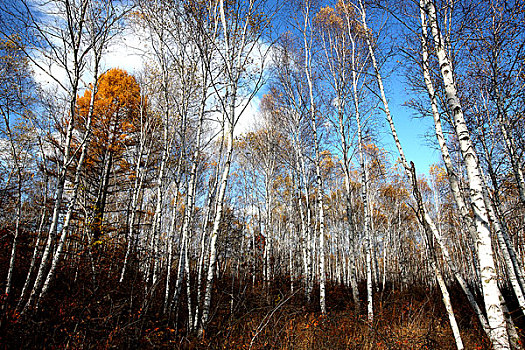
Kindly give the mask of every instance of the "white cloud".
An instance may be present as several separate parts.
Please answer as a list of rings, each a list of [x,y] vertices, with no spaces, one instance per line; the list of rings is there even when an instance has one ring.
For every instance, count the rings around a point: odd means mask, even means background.
[[[102,58],[99,74],[116,67],[126,70],[131,74],[137,74],[152,57],[148,57],[152,52],[148,36],[147,30],[132,26],[127,26],[122,32],[113,37]],[[46,91],[59,91],[57,83],[53,81],[53,77],[62,83],[68,89],[66,70],[58,64],[45,59],[43,53],[34,51],[34,59],[43,70],[33,65],[35,79]],[[236,114],[240,116],[235,128],[235,136],[241,135],[258,128],[257,121],[261,99],[258,95],[250,101],[245,101],[236,108]],[[265,65],[266,69],[273,64],[273,49],[263,42],[257,42],[250,54],[248,69],[253,70],[263,67],[263,59],[266,59]],[[82,83],[81,90],[87,88],[94,79],[91,61],[82,77]],[[220,120],[222,116],[218,114],[213,119]],[[216,122],[217,128],[221,125]],[[62,45],[57,41],[56,45]]]
[[[99,75],[109,69],[116,67],[123,69],[131,73],[135,73],[143,67],[144,59],[144,53],[148,51],[148,47],[145,33],[141,31],[135,31],[128,26],[124,30],[113,37],[112,38],[102,57],[99,69]],[[72,59],[68,62],[58,62],[53,55],[53,51],[50,49],[35,50],[29,52],[33,61],[32,65],[35,81],[41,85],[44,90],[53,91],[60,89],[60,83],[68,90],[69,88],[67,69],[64,64],[68,65],[70,70],[72,67]],[[40,12],[45,14],[46,21],[49,25],[48,32],[55,33],[47,38],[51,45],[55,46],[59,55],[63,56],[67,48],[64,48],[64,43],[60,38],[62,37],[60,28],[55,26],[64,21],[60,11],[47,4],[38,8]],[[94,80],[92,56],[87,56],[86,60],[87,64],[81,78],[81,89],[87,88]]]
[[[247,107],[240,116],[234,131],[235,137],[257,129],[257,117],[259,113],[259,108],[261,100],[259,97],[255,96],[247,105],[246,101],[240,106],[236,108],[236,113],[240,113],[245,106]]]
[[[131,74],[135,74],[143,67],[145,58],[145,52],[148,52],[149,44],[145,39],[147,34],[141,31],[137,32],[133,30],[127,29],[126,30],[114,38],[107,50],[106,54],[103,56],[101,66],[103,71],[117,67],[125,70]]]
[[[54,80],[56,80],[67,86],[67,73],[65,69],[54,62],[46,62],[41,54],[42,53],[35,53],[33,57],[34,61],[32,65],[34,79],[44,90],[49,91],[54,91],[59,89],[59,84]]]

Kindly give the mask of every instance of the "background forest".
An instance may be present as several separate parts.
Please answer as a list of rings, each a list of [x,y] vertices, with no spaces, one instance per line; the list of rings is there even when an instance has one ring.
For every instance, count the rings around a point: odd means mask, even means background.
[[[524,213],[525,2],[521,1],[478,0],[334,1],[295,0],[283,3],[273,0],[4,0],[0,7],[0,288],[0,343],[7,348],[89,348],[418,349],[521,349],[525,326]],[[418,160],[407,158],[397,133],[397,108],[388,104],[403,88],[408,94],[407,107],[433,124],[430,141],[442,159],[421,175]],[[109,54],[125,39],[140,38],[140,65],[132,72],[107,65]]]

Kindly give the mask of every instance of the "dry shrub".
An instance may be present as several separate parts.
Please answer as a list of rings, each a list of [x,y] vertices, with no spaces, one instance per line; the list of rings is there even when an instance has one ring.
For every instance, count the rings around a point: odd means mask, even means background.
[[[455,349],[455,343],[440,296],[437,291],[430,291],[414,288],[414,290],[403,292],[378,293],[374,298],[378,301],[375,306],[375,320],[371,323],[367,322],[364,312],[357,314],[353,304],[347,303],[345,308],[341,308],[336,297],[333,301],[331,310],[326,316],[312,310],[313,305],[305,306],[304,301],[299,298],[291,298],[285,303],[278,304],[279,298],[275,298],[274,302],[256,307],[235,318],[219,333],[207,335],[214,340],[206,345],[214,344],[214,348],[233,349],[378,349]],[[488,341],[479,327],[463,327],[462,338],[467,349],[489,349]],[[456,313],[461,324],[472,324],[471,313]],[[261,296],[260,300],[273,300]]]
[[[404,292],[387,290],[374,294],[375,319],[372,323],[367,322],[364,301],[358,311],[351,301],[351,291],[343,286],[329,285],[327,298],[328,314],[322,315],[318,310],[318,287],[314,289],[312,300],[308,302],[301,288],[290,293],[290,281],[285,278],[275,280],[270,284],[243,282],[222,277],[215,283],[210,325],[202,338],[186,332],[186,297],[183,291],[177,320],[158,313],[162,308],[163,294],[160,289],[149,297],[148,303],[143,303],[143,280],[131,278],[124,284],[118,284],[118,269],[110,269],[114,255],[102,256],[97,267],[96,284],[90,274],[89,261],[80,261],[78,277],[74,279],[65,266],[60,269],[54,287],[40,312],[30,319],[21,320],[11,316],[0,328],[0,343],[12,348],[39,348],[43,345],[53,348],[147,348],[206,349],[313,349],[455,349],[455,344],[439,292],[416,287]],[[451,288],[455,310],[466,349],[489,349],[489,343],[461,292],[456,288]],[[132,271],[137,267],[130,266],[130,276],[139,276]]]

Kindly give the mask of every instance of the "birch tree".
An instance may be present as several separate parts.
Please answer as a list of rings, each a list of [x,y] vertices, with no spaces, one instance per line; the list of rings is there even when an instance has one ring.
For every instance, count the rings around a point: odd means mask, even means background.
[[[6,139],[6,145],[12,165],[11,172],[15,174],[15,192],[13,205],[15,209],[14,220],[14,227],[10,228],[12,236],[12,243],[5,287],[5,294],[8,298],[11,293],[12,281],[16,258],[18,241],[23,221],[23,185],[25,181],[27,161],[29,148],[22,134],[23,129],[17,130],[16,124],[23,126],[25,118],[29,118],[30,108],[35,106],[35,97],[31,90],[35,88],[34,83],[30,76],[31,72],[28,65],[28,61],[17,47],[23,44],[12,36],[1,40],[0,45],[0,60],[1,64],[0,73],[1,80],[0,91],[0,112],[3,122],[3,126],[0,130],[2,134]]]
[[[320,11],[316,18],[319,23],[322,46],[326,57],[326,63],[330,76],[329,83],[333,91],[333,103],[336,109],[336,120],[340,141],[340,147],[342,155],[342,168],[345,180],[345,208],[347,224],[346,228],[349,239],[349,264],[350,282],[352,289],[352,296],[357,309],[359,304],[359,290],[358,292],[355,270],[355,247],[357,236],[351,196],[351,160],[354,152],[352,148],[352,135],[353,131],[351,118],[348,114],[352,113],[351,107],[353,103],[349,101],[353,84],[349,84],[350,74],[354,75],[354,70],[358,68],[355,63],[361,59],[356,59],[355,39],[349,39],[348,35],[352,35],[353,23],[345,14],[345,9],[342,3],[338,2],[334,9],[324,8]],[[350,53],[349,47],[353,47]],[[357,72],[356,76],[361,75]]]
[[[75,149],[73,142],[73,129],[76,118],[77,95],[81,86],[81,78],[92,53],[94,65],[94,76],[98,77],[98,63],[109,36],[109,28],[115,23],[117,15],[112,6],[102,7],[91,1],[66,2],[60,1],[54,1],[47,4],[22,2],[23,13],[19,9],[10,14],[26,25],[33,38],[27,42],[31,44],[25,51],[27,57],[37,69],[47,75],[61,90],[64,94],[64,103],[68,106],[65,110],[63,139],[59,143],[62,148],[61,163],[58,174],[53,212],[44,251],[33,289],[24,310],[35,300],[37,292],[41,287],[50,285],[44,282],[44,271],[47,267],[48,261],[57,230],[62,203],[64,199],[67,175],[75,153],[86,147],[88,137]],[[52,266],[56,266],[66,230],[62,229],[62,233]],[[63,70],[65,74],[65,79],[61,79],[55,72],[57,68]],[[40,56],[30,55],[30,49],[39,50]],[[53,274],[54,268],[46,273],[50,278]],[[94,15],[103,17],[95,19]]]
[[[314,146],[314,160],[316,179],[319,228],[319,262],[320,304],[321,312],[326,314],[326,283],[325,260],[325,228],[324,205],[324,197],[323,180],[321,175],[320,164],[321,160],[320,153],[320,133],[318,129],[318,114],[319,108],[315,100],[314,95],[313,57],[312,47],[314,27],[312,19],[314,15],[310,13],[313,9],[313,5],[310,1],[306,1],[301,7],[303,18],[301,19],[303,22],[300,29],[302,36],[304,56],[304,71],[306,80],[308,97],[307,108]]]
[[[416,179],[416,174],[413,162],[409,165],[407,161],[396,131],[390,111],[383,84],[383,82],[371,41],[370,35],[367,35],[366,40],[372,64],[378,85],[381,99],[384,107],[384,111],[397,149],[400,156],[401,162],[407,176],[411,180],[413,192],[416,199],[417,209],[419,215],[419,219],[422,223],[427,237],[427,244],[432,255],[432,266],[439,284],[451,326],[455,338],[457,349],[463,349],[463,345],[455,317],[451,306],[450,297],[446,286],[444,282],[440,271],[436,264],[436,259],[435,254],[431,245],[431,236],[432,234],[439,239],[440,236],[434,223],[426,211]],[[369,33],[366,21],[366,10],[361,0],[359,3],[359,9],[361,13],[361,21],[365,33]]]
[[[308,146],[312,142],[308,115],[306,113],[306,103],[304,99],[304,95],[308,96],[303,72],[298,67],[304,64],[299,45],[291,35],[283,35],[276,50],[275,58],[277,67],[276,71],[277,77],[271,89],[271,94],[275,102],[275,107],[280,113],[280,119],[284,134],[290,139],[294,154],[292,167],[297,176],[297,207],[299,211],[301,230],[301,246],[304,284],[306,297],[310,301],[314,280],[312,271],[313,267],[312,254],[312,226],[311,183],[310,179],[311,167],[311,151]],[[285,91],[281,95],[280,91]]]
[[[481,280],[483,291],[483,295],[489,323],[491,330],[490,336],[494,349],[509,349],[509,341],[502,308],[502,297],[498,287],[493,255],[493,250],[490,235],[490,228],[487,215],[487,210],[484,202],[483,185],[477,154],[471,140],[470,133],[466,125],[462,108],[453,76],[453,72],[448,55],[445,49],[444,40],[440,32],[434,2],[421,1],[420,6],[428,17],[429,25],[434,41],[435,51],[440,65],[441,75],[445,88],[447,99],[448,107],[454,119],[454,125],[468,177],[470,190],[470,198],[474,212],[474,220],[477,232],[478,255],[481,272]]]
[[[208,321],[217,256],[216,243],[224,208],[224,200],[230,172],[233,150],[234,129],[240,117],[261,86],[263,70],[268,49],[261,47],[261,42],[265,37],[269,29],[271,13],[266,13],[265,2],[252,0],[247,3],[236,2],[226,4],[221,0],[217,3],[210,4],[217,10],[217,15],[210,18],[221,30],[220,42],[213,43],[220,56],[220,65],[224,68],[223,86],[225,91],[215,95],[225,122],[221,135],[226,144],[225,153],[225,161],[222,171],[217,197],[217,204],[210,237],[209,254],[210,254],[202,312],[199,330],[201,334]],[[254,55],[258,55],[257,61],[250,67]],[[214,84],[214,91],[219,92],[219,86]],[[244,91],[243,84],[249,84]],[[247,75],[251,71],[254,76]],[[218,80],[212,83],[219,84]]]

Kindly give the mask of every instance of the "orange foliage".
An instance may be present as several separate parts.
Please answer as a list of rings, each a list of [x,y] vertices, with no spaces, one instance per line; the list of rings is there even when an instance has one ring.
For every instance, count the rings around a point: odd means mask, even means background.
[[[106,150],[115,153],[120,153],[123,149],[124,144],[130,134],[136,131],[137,118],[139,113],[141,103],[140,88],[133,76],[121,69],[113,68],[105,73],[99,78],[98,87],[95,97],[94,108],[92,119],[92,135],[91,146],[92,151],[89,162],[97,162]],[[89,107],[92,94],[92,89],[86,91],[82,97],[79,97],[77,105],[79,115],[86,118],[89,112]]]

